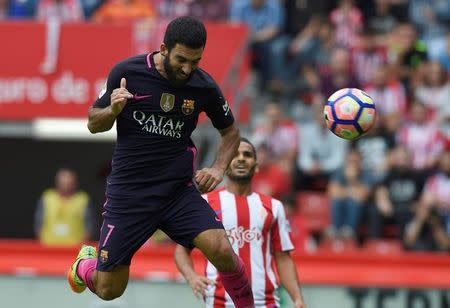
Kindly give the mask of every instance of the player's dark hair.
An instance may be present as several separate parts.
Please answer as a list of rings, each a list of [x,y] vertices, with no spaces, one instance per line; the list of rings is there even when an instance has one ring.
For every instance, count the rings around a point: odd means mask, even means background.
[[[251,143],[253,142],[250,142],[250,140],[244,137],[241,137],[240,140],[242,142],[244,142],[250,145],[252,149],[253,153],[255,157],[256,160],[257,158],[257,154],[255,146]]]
[[[203,23],[199,20],[195,18],[187,16],[182,16],[184,17],[179,17],[171,21],[167,26],[164,38],[164,42],[169,52],[176,44],[180,44],[185,46],[189,48],[196,49],[203,48],[206,43],[207,34],[206,29]]]

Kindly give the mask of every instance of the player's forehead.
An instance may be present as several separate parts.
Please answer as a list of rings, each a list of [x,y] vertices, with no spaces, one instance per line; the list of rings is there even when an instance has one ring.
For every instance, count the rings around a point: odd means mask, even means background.
[[[204,48],[190,48],[184,45],[178,43],[171,49],[170,53],[174,56],[177,57],[181,57],[186,59],[190,61],[194,61],[199,60],[202,56]]]
[[[240,153],[250,153],[254,156],[255,154],[251,145],[248,143],[244,141],[241,141],[239,146],[238,151]]]

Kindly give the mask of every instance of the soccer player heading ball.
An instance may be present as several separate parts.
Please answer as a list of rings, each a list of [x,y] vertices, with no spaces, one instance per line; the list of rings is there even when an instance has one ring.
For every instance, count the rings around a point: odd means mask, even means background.
[[[115,65],[110,72],[105,87],[89,112],[88,128],[93,133],[108,131],[117,121],[117,142],[112,161],[112,170],[107,180],[106,200],[98,250],[90,246],[83,246],[68,273],[68,281],[75,292],[82,292],[87,287],[103,300],[111,300],[123,295],[129,278],[129,268],[133,255],[157,229],[161,229],[176,242],[188,248],[198,247],[218,270],[226,290],[230,295],[236,307],[254,307],[252,291],[242,261],[234,252],[228,240],[222,224],[200,193],[212,191],[222,180],[224,173],[239,146],[240,135],[231,111],[220,89],[211,76],[198,67],[206,42],[206,30],[202,22],[190,17],[181,17],[173,20],[168,25],[159,51],[127,59]],[[194,164],[197,150],[190,137],[203,110],[216,128],[220,131],[221,139],[213,167],[194,172]]]

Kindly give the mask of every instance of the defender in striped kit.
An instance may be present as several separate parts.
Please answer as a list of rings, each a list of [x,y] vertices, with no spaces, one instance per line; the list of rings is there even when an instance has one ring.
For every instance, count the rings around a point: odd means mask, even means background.
[[[275,292],[278,283],[272,263],[273,258],[282,285],[288,292],[294,303],[296,308],[306,308],[299,286],[299,282],[296,267],[289,252],[294,249],[289,233],[290,229],[283,206],[281,202],[268,196],[252,191],[251,186],[251,181],[257,168],[256,152],[254,147],[246,138],[242,138],[237,154],[232,161],[226,174],[228,179],[225,188],[208,193],[203,196],[214,210],[226,229],[228,238],[234,250],[242,259],[251,282],[256,308],[276,308],[280,307],[279,299]],[[203,297],[207,308],[230,308],[235,306],[226,292],[216,269],[211,263],[207,262],[204,276],[197,274],[194,270],[190,256],[191,250],[180,245],[175,250],[175,260],[178,268],[192,288],[196,296]]]

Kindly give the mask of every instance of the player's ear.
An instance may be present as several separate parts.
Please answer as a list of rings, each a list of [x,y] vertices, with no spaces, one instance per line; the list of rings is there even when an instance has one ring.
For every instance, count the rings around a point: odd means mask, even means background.
[[[168,54],[168,50],[165,44],[163,42],[160,46],[160,54],[166,57]]]
[[[257,162],[255,164],[255,173],[259,172],[259,166]]]

